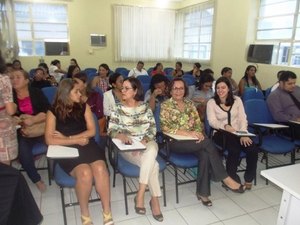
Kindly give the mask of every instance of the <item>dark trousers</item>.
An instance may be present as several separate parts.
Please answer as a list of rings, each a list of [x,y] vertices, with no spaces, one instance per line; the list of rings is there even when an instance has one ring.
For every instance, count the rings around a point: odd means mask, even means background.
[[[225,148],[228,152],[228,156],[226,162],[226,168],[228,175],[236,181],[240,183],[241,183],[240,177],[238,176],[237,171],[239,165],[240,159],[240,154],[243,150],[246,154],[246,170],[244,174],[244,178],[245,182],[252,182],[256,175],[256,174],[258,155],[259,150],[254,143],[250,146],[246,147],[240,144],[240,137],[238,137],[232,134],[223,133],[219,132],[216,132],[213,137],[213,139],[218,145],[222,146],[223,144],[223,138],[225,138]]]
[[[198,165],[197,184],[197,188],[196,193],[204,197],[210,196],[211,192],[210,187],[210,181],[211,177],[214,181],[220,181],[224,179],[228,176],[224,167],[222,161],[218,152],[213,143],[210,139],[206,138],[204,140],[198,143],[194,141],[171,141],[169,145],[171,151],[178,153],[194,153],[198,157],[199,161]]]
[[[32,152],[33,146],[37,144],[38,143],[45,143],[44,140],[44,136],[37,137],[31,138],[23,137],[19,132],[18,134],[19,154],[19,160],[23,168],[33,183],[35,183],[41,180],[41,177],[37,171],[34,161],[34,157]]]
[[[0,163],[0,225],[35,225],[39,224],[42,220],[42,216],[31,193],[29,188],[24,178],[21,173],[17,170],[9,166]]]

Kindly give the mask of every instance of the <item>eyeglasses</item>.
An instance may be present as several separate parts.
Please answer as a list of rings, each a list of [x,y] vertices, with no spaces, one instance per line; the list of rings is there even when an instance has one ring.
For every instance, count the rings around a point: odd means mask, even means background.
[[[176,87],[174,88],[173,86],[172,90],[175,91],[184,91],[184,88],[182,87],[178,88]]]
[[[131,89],[132,89],[134,88],[126,87],[122,87],[121,90],[126,92]]]

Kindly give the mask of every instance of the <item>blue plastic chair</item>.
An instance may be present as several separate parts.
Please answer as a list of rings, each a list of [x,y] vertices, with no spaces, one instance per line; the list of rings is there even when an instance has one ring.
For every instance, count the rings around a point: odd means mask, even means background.
[[[279,129],[270,129],[258,126],[253,123],[265,123],[274,124],[275,122],[266,104],[265,100],[259,99],[251,99],[244,102],[244,106],[249,126],[253,127],[254,131],[259,135],[259,141],[258,146],[262,151],[264,153],[264,157],[263,157],[266,161],[266,169],[272,168],[269,164],[268,154],[283,154],[290,153],[291,155],[290,163],[286,164],[280,164],[280,166],[294,164],[295,162],[295,144],[291,141],[285,138],[278,134]],[[278,166],[276,165],[272,167]]]
[[[56,86],[52,86],[50,87],[45,87],[41,89],[44,94],[46,97],[50,105],[51,104],[52,104],[57,91],[57,87]]]
[[[142,83],[149,83],[150,85],[151,81],[151,76],[145,75],[139,75],[141,76],[137,76],[137,79]]]
[[[160,106],[157,106],[154,112],[154,115],[156,123],[158,133],[157,134],[157,140],[160,148],[159,151],[160,156],[167,161],[167,163],[173,167],[173,173],[175,180],[176,203],[179,203],[179,194],[178,189],[180,185],[191,183],[196,181],[194,171],[198,166],[198,158],[193,154],[189,153],[185,154],[181,154],[177,153],[171,151],[168,144],[169,140],[162,134],[160,126]]]
[[[189,86],[195,85],[196,81],[194,77],[195,76],[189,75],[183,75],[182,77],[183,79],[187,84]]]
[[[170,67],[165,67],[164,70],[165,74],[168,75],[172,75],[172,73],[174,70],[174,68]]]
[[[154,67],[150,67],[147,71],[147,72],[150,77],[152,72],[154,68]]]
[[[79,205],[78,201],[66,203],[64,189],[67,188],[74,188],[76,183],[76,182],[75,178],[74,178],[68,174],[60,167],[59,163],[55,162],[53,172],[53,176],[56,183],[59,186],[60,190],[61,199],[64,225],[67,225],[67,223],[66,208],[72,206]],[[97,144],[99,145],[101,141],[98,122],[97,118],[94,114],[93,116],[96,127],[96,133],[94,138]],[[90,199],[89,202],[101,201],[99,200],[101,199],[98,198],[94,199]]]
[[[84,71],[87,75],[92,74],[93,74],[97,73],[97,69],[95,68],[85,68]]]
[[[265,98],[265,97],[262,91],[256,88],[246,88],[242,97],[243,102],[244,102],[251,99],[260,99],[264,100]]]
[[[129,71],[127,68],[121,67],[119,67],[115,69],[115,72],[121,74],[124,78],[128,77]]]

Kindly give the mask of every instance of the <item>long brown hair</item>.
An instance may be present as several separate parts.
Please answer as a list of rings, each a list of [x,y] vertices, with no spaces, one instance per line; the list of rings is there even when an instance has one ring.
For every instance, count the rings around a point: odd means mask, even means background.
[[[83,108],[81,103],[74,103],[70,98],[70,93],[71,91],[77,83],[75,80],[68,78],[67,79],[63,79],[60,83],[55,97],[53,107],[55,112],[58,116],[58,117],[64,121],[67,117],[71,117],[77,119],[79,119],[83,112]]]

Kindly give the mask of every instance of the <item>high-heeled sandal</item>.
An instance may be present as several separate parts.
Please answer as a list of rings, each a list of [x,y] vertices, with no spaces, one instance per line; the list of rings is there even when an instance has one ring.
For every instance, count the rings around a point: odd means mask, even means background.
[[[154,215],[152,210],[152,206],[151,201],[150,199],[149,203],[152,213],[153,218],[158,221],[161,222],[165,219],[164,218],[162,214],[163,213],[157,214],[159,215]]]
[[[111,212],[110,212],[107,214],[103,212],[103,225],[113,225],[114,224]]]
[[[81,215],[82,225],[92,225],[93,223],[90,217],[85,216]]]
[[[238,189],[235,189],[231,188],[222,181],[222,186],[227,192],[229,190],[235,193],[244,193],[245,191],[245,186],[241,184],[240,185]]]
[[[196,192],[197,199],[202,202],[203,205],[207,207],[211,207],[212,205],[212,201],[208,199],[209,200],[205,201],[203,200],[201,195],[197,193]]]
[[[245,182],[244,185],[245,186],[245,190],[251,190],[252,188],[252,183]]]
[[[134,200],[134,205],[135,211],[137,214],[144,215],[146,214],[146,210],[145,207],[137,207],[137,200],[135,195]]]

